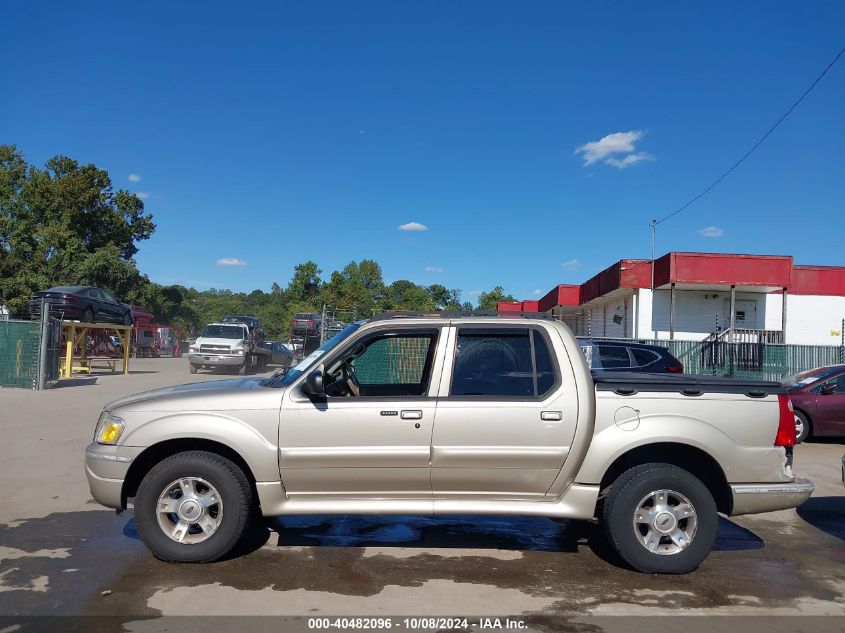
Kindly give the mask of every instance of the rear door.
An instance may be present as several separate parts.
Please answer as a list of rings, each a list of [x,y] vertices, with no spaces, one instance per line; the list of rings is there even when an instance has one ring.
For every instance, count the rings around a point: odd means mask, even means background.
[[[564,380],[557,358],[566,358],[562,340],[556,332],[537,325],[473,325],[452,326],[437,407],[437,417],[432,438],[431,479],[435,499],[496,499],[537,500],[544,497],[567,458],[576,427],[577,401],[573,380]]]

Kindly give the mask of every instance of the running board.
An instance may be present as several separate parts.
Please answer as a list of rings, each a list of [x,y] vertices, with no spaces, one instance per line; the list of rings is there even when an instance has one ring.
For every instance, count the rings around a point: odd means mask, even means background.
[[[589,520],[594,518],[599,491],[599,485],[571,484],[557,501],[532,501],[441,499],[433,500],[397,499],[315,499],[311,500],[291,499],[286,496],[281,482],[257,482],[256,486],[263,516],[332,514],[393,515],[405,514],[434,516],[458,514],[540,516]]]

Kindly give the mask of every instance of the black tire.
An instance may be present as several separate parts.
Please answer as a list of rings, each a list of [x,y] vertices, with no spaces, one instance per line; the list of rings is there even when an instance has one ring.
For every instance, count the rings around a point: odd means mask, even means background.
[[[718,512],[712,495],[706,486],[696,477],[687,471],[672,465],[663,463],[651,463],[633,467],[625,472],[612,484],[604,505],[603,517],[604,527],[610,544],[623,560],[636,570],[647,573],[681,574],[695,570],[709,553],[715,540],[718,528]],[[662,554],[650,551],[640,540],[641,536],[634,524],[634,517],[641,501],[652,492],[665,489],[684,495],[693,507],[697,521],[695,531],[688,545],[676,553]],[[680,521],[677,525],[689,525]]]
[[[813,434],[812,431],[812,421],[806,414],[796,409],[794,412],[796,419],[796,444],[812,439]],[[800,418],[801,429],[799,433],[798,427]]]
[[[238,375],[243,376],[247,374],[248,359],[245,359],[243,364],[239,366],[235,369],[235,373]]]
[[[128,312],[124,314],[123,320],[123,324],[127,326],[129,326],[133,325],[133,320],[131,312]]]
[[[181,563],[206,563],[215,561],[227,555],[238,543],[246,531],[253,511],[253,500],[251,488],[247,477],[237,465],[220,455],[204,451],[189,451],[174,455],[160,462],[149,471],[141,483],[135,500],[134,515],[140,537],[156,558],[166,562]],[[219,491],[222,501],[223,513],[219,527],[204,541],[192,544],[180,543],[170,538],[159,525],[157,514],[158,498],[170,483],[185,477],[199,477],[212,485]]]
[[[199,366],[195,364],[191,363],[189,365],[189,373],[192,374],[196,374],[198,371]]]
[[[81,319],[85,323],[90,323],[94,322],[95,315],[94,311],[92,307],[88,307],[84,312]]]

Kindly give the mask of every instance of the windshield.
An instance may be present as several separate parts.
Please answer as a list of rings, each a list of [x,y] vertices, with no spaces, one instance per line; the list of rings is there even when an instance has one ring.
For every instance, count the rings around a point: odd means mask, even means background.
[[[806,386],[827,378],[842,370],[838,367],[833,368],[828,368],[820,370],[816,369],[795,374],[784,379],[781,384],[787,388],[798,388]]]
[[[244,330],[240,327],[236,326],[214,325],[207,325],[204,329],[201,336],[204,338],[214,338],[237,339],[242,339]]]
[[[301,376],[309,369],[318,362],[321,357],[341,343],[359,328],[363,322],[358,322],[350,325],[343,329],[297,364],[284,373],[274,378],[271,384],[274,387],[281,387],[288,386]]]

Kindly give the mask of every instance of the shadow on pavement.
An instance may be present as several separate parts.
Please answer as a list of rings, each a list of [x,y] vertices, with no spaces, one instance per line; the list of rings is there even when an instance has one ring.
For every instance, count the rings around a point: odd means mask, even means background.
[[[61,379],[53,383],[50,387],[50,389],[79,386],[95,385],[99,379],[96,375],[91,377],[77,378],[71,378]]]
[[[805,521],[832,536],[845,540],[845,496],[832,496],[828,497],[812,497],[797,508],[797,514]]]

